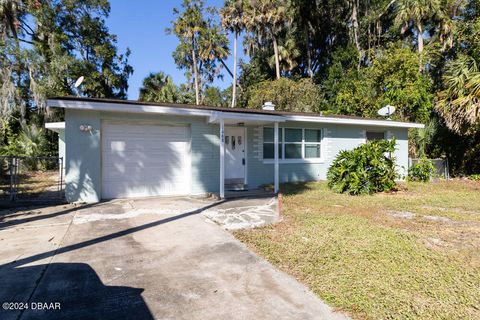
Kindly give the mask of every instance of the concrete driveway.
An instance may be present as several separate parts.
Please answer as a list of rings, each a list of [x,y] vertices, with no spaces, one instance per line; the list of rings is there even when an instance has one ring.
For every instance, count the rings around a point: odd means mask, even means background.
[[[176,199],[149,199],[130,201],[116,201],[80,207],[70,205],[0,212],[0,285],[0,319],[37,319],[41,318],[94,319],[342,319],[346,317],[334,312],[305,287],[251,252],[229,233],[200,213],[226,205],[207,200],[180,198]]]

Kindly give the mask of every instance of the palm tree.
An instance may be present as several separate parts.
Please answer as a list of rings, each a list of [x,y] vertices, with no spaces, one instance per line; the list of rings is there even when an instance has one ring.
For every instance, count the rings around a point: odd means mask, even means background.
[[[172,78],[162,72],[155,73],[150,73],[143,81],[143,85],[140,89],[139,100],[143,101],[154,102],[173,102],[171,103],[179,102],[179,94],[177,86],[173,82]]]
[[[228,38],[221,30],[219,26],[212,25],[203,30],[198,41],[198,57],[204,72],[203,72],[206,77],[205,83],[212,82],[216,76],[219,76],[219,69],[216,65],[216,61],[221,61],[229,55],[228,42]],[[203,103],[204,96],[202,96],[201,103]]]
[[[25,123],[21,123],[21,131],[19,134],[16,142],[21,150],[23,155],[33,157],[37,156],[41,156],[44,151],[46,140],[45,136],[44,129],[33,124],[28,125]]]
[[[225,34],[224,35],[218,27],[214,26],[203,30],[201,36],[198,41],[198,56],[201,61],[214,61],[226,58],[229,54],[228,44],[228,40]]]
[[[447,65],[444,80],[445,90],[438,93],[438,102],[435,109],[443,116],[448,127],[457,132],[467,132],[475,126],[480,124],[480,69],[473,57],[463,55],[458,58]]]
[[[296,59],[301,55],[300,51],[296,46],[296,41],[292,38],[290,38],[285,41],[285,43],[278,46],[278,58],[281,69],[286,71],[290,71],[297,67],[298,63]],[[273,55],[270,60],[270,64],[275,63],[275,58]]]
[[[417,37],[417,42],[418,52],[422,54],[424,47],[424,41],[423,37],[424,29],[424,23],[429,19],[437,15],[440,9],[440,0],[402,0],[397,3],[397,11],[395,19],[395,23],[401,28],[401,34],[405,33],[410,27],[411,25],[416,29]]]
[[[452,48],[454,39],[454,34],[458,34],[458,30],[456,30],[456,23],[459,12],[465,10],[464,6],[468,4],[464,1],[454,0],[446,0],[443,4],[441,9],[438,13],[439,22],[438,31],[440,43],[442,44],[442,50],[446,50]]]
[[[204,8],[204,4],[203,0],[184,0],[182,4],[183,11],[180,13],[176,8],[174,12],[179,15],[177,20],[173,22],[173,29],[166,32],[172,32],[180,39],[180,43],[173,54],[175,61],[180,68],[187,69],[187,77],[193,76],[194,81],[195,99],[197,105],[201,104],[203,99],[202,96],[203,89],[202,80],[205,80],[205,85],[213,81],[216,76],[220,77],[217,62],[224,64],[223,59],[228,56],[229,52],[228,47],[228,38],[221,30],[214,17],[216,10],[211,7]]]
[[[286,0],[259,0],[255,1],[251,1],[250,4],[247,8],[248,12],[245,16],[244,22],[247,30],[253,32],[261,42],[263,37],[271,40],[273,45],[275,65],[276,77],[278,80],[281,76],[280,71],[280,64],[278,42],[278,33],[285,29],[285,28],[290,22],[288,10],[288,4]]]
[[[431,118],[426,124],[424,128],[416,130],[412,132],[412,142],[414,143],[409,143],[409,153],[413,155],[417,158],[421,158],[426,157],[427,146],[431,144],[433,139],[437,132],[438,128],[438,124],[436,118]]]
[[[199,0],[184,0],[182,4],[184,10],[173,24],[173,32],[185,42],[189,44],[191,52],[192,63],[191,69],[193,70],[194,78],[194,83],[196,104],[200,105],[200,92],[199,75],[197,61],[197,54],[198,38],[200,33],[205,27],[205,22],[202,15],[203,1]]]
[[[237,44],[238,36],[245,27],[244,18],[243,16],[244,12],[244,5],[243,0],[226,0],[223,8],[221,9],[220,14],[222,22],[222,26],[234,34],[233,53],[233,69],[232,92],[232,96],[231,107],[234,108],[236,103],[237,72]]]

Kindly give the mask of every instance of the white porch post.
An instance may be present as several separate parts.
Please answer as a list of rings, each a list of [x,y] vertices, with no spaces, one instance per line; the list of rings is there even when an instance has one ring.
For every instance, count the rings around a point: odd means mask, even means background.
[[[275,122],[274,125],[274,192],[278,194],[279,188],[279,157],[278,159],[279,148],[278,144],[279,140],[279,136],[278,132],[279,127],[278,122]]]
[[[224,139],[225,141],[224,134],[224,120],[222,117],[220,120],[220,182],[220,198],[224,199],[225,193],[225,189],[224,191],[225,185],[225,168],[224,170],[225,164],[224,160],[225,156],[225,146]]]

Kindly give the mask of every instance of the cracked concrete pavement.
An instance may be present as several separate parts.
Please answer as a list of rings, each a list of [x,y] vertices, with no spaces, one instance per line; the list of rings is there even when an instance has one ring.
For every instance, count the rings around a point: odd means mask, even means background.
[[[236,204],[217,203],[210,200],[182,198],[123,200],[78,207],[70,205],[32,209],[20,209],[0,212],[0,302],[59,302],[62,310],[0,310],[0,319],[36,319],[40,318],[59,319],[83,319],[87,318],[118,319],[136,318],[145,319],[346,319],[345,315],[333,311],[307,288],[254,254],[229,233],[201,214],[215,211],[223,215],[236,211],[228,207]],[[239,201],[238,206],[255,213],[251,216],[260,217],[267,214],[269,203],[263,203],[256,208],[244,199]]]

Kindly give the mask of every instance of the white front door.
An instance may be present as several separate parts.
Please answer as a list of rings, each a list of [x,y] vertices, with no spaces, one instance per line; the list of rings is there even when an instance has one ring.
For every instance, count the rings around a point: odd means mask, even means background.
[[[245,179],[245,128],[241,127],[225,127],[225,179]]]

